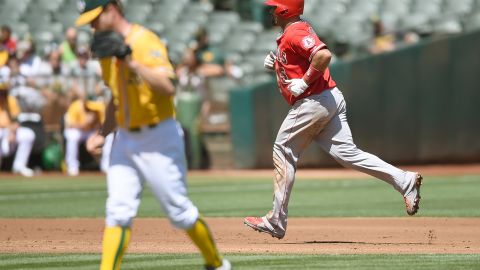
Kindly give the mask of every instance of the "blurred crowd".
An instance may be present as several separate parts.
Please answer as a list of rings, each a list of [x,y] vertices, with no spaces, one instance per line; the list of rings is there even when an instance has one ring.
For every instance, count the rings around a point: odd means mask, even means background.
[[[73,176],[78,175],[81,169],[88,168],[105,169],[108,163],[110,143],[106,145],[104,156],[99,158],[89,156],[84,149],[84,144],[89,135],[100,127],[103,120],[105,108],[110,99],[110,91],[101,79],[101,71],[99,62],[91,57],[88,42],[85,42],[84,29],[68,28],[64,33],[62,42],[58,44],[54,43],[37,50],[33,39],[28,35],[15,39],[11,29],[8,25],[2,25],[0,37],[0,169],[8,170],[27,176],[35,175],[35,169],[57,169]],[[216,87],[225,90],[235,84],[251,82],[256,78],[270,78],[274,74],[262,72],[263,52],[249,55],[248,49],[244,55],[227,53],[222,46],[211,45],[210,38],[207,28],[201,27],[175,61],[177,77],[177,102],[184,94],[195,95],[201,102],[196,114],[202,123],[201,128],[208,130],[210,124],[216,124],[214,130],[228,132],[228,100],[222,99],[223,104],[215,103],[219,93],[224,96],[227,91],[212,91],[212,81],[219,78],[228,78],[227,84],[220,84]],[[387,28],[379,17],[371,17],[371,40],[362,50],[372,54],[385,53],[420,40],[420,35],[413,31],[399,33]],[[324,39],[335,54],[335,60],[352,58],[355,54],[348,42],[342,43],[341,39],[333,41]],[[231,10],[233,4],[228,1],[214,1],[215,10]],[[270,38],[270,34],[261,33],[256,37],[268,40],[268,47],[258,40],[258,46],[268,48],[274,41],[274,37]],[[234,49],[239,42],[232,35],[230,44]],[[185,133],[197,133],[184,124]],[[276,29],[270,29],[268,33],[277,33]],[[254,48],[257,41],[252,40]],[[241,61],[234,56],[240,56]]]
[[[84,46],[77,46],[77,31],[73,28],[66,29],[65,40],[57,46],[49,48],[42,54],[38,55],[33,41],[28,38],[16,41],[12,37],[12,33],[9,26],[5,25],[1,27],[0,61],[0,140],[1,144],[0,155],[0,160],[4,161],[9,157],[13,158],[11,166],[12,171],[28,177],[33,176],[34,172],[28,164],[33,161],[31,155],[37,151],[41,161],[42,152],[48,143],[55,139],[49,136],[56,136],[56,142],[62,143],[65,149],[64,168],[69,175],[78,175],[80,169],[79,154],[79,146],[85,141],[89,134],[99,128],[103,117],[106,104],[110,97],[106,87],[102,82],[99,63],[90,57],[89,48]],[[42,167],[39,161],[38,168]]]
[[[77,43],[77,29],[69,28],[65,31],[64,40],[61,44],[46,48],[44,52],[36,53],[35,43],[30,39],[14,40],[9,26],[3,25],[0,38],[0,143],[0,162],[11,159],[2,166],[4,170],[10,169],[15,173],[31,178],[35,173],[34,169],[60,169],[72,176],[78,175],[83,166],[82,156],[89,155],[83,150],[87,138],[100,127],[104,117],[104,111],[110,99],[110,91],[101,79],[101,70],[99,62],[91,57],[89,47]],[[241,69],[225,59],[221,52],[217,51],[209,45],[208,33],[201,29],[184,54],[176,69],[178,79],[177,88],[178,94],[191,93],[197,95],[201,101],[199,116],[206,118],[211,110],[207,89],[208,77],[224,77],[239,78],[243,75]],[[61,146],[61,166],[45,166],[45,148],[56,143]],[[108,158],[112,137],[104,148],[103,158],[91,160],[103,170],[108,166]]]

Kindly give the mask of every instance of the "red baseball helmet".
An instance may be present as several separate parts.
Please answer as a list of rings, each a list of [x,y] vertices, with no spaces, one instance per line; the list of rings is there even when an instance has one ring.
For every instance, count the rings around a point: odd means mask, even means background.
[[[304,10],[304,0],[266,0],[265,5],[269,6],[276,7],[275,11],[275,14],[284,18],[290,18],[290,17],[302,15]]]

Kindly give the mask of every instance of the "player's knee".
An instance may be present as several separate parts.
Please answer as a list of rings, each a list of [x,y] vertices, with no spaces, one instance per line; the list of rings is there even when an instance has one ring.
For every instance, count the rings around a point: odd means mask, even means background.
[[[291,154],[291,150],[289,148],[282,144],[277,142],[275,142],[273,148],[273,158],[280,158],[278,157],[285,158],[283,157],[288,156]]]
[[[332,148],[330,152],[333,156],[343,160],[350,159],[358,155],[359,154],[359,150],[356,146],[355,144],[342,144]]]
[[[65,137],[67,141],[79,141],[81,138],[81,131],[80,131],[77,129],[70,128],[65,130]]]
[[[19,128],[17,132],[17,141],[20,143],[30,143],[34,141],[35,139],[35,135],[34,131],[28,128]]]
[[[107,226],[130,226],[137,212],[137,208],[132,206],[134,204],[129,205],[122,203],[116,202],[112,200],[107,200],[106,215],[106,222]]]
[[[195,223],[198,220],[199,216],[198,209],[193,206],[183,211],[179,211],[178,213],[170,213],[169,215],[169,219],[173,226],[179,229],[186,230],[190,229]]]
[[[106,225],[110,227],[120,226],[123,227],[130,227],[132,223],[134,216],[135,215],[130,215],[115,213],[116,214],[112,213],[111,214],[107,214],[106,219]]]

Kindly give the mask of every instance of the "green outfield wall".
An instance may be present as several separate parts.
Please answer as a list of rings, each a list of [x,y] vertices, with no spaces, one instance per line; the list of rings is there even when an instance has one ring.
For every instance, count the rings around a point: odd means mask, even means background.
[[[348,116],[355,142],[359,148],[377,155],[389,162],[400,164],[409,164],[439,162],[463,162],[480,161],[480,31],[453,37],[433,39],[389,53],[345,62],[337,62],[331,66],[331,71],[346,99]],[[277,131],[289,108],[277,90],[273,76],[272,81],[243,88],[237,88],[230,92],[231,137],[234,148],[235,166],[239,168],[265,168],[272,167],[271,155],[273,142]],[[300,159],[300,167],[327,166],[335,164],[317,145],[312,144]]]

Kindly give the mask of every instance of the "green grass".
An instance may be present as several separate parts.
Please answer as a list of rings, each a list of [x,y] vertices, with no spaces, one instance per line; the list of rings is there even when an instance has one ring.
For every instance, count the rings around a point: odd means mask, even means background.
[[[103,217],[106,194],[106,187],[103,177],[91,177],[23,180],[18,178],[7,179],[2,177],[0,181],[0,218],[12,218],[47,217],[51,218],[74,217]],[[393,216],[405,216],[403,202],[401,196],[389,186],[373,179],[353,180],[313,180],[303,181],[299,179],[295,185],[290,204],[290,216],[320,217]],[[439,254],[435,255],[270,255],[229,254],[227,257],[232,261],[236,269],[371,269],[408,269],[412,270],[445,269],[480,269],[480,254],[462,255]],[[272,189],[271,179],[248,179],[239,177],[226,179],[197,177],[191,179],[189,187],[190,196],[205,216],[224,216],[241,217],[247,215],[263,214],[271,207]],[[480,176],[459,176],[457,177],[427,177],[422,188],[421,216],[466,217],[480,217]],[[0,270],[39,269],[48,270],[69,269],[98,269],[100,254],[0,254]],[[201,269],[202,260],[198,254],[126,254],[122,270],[185,269]],[[144,194],[139,213],[141,217],[161,217],[160,209],[148,188]]]
[[[0,179],[0,217],[7,218],[19,217],[23,218],[34,217],[60,218],[65,217],[103,217],[107,193],[103,177],[82,177],[78,178],[55,179],[37,178],[32,180],[10,179]],[[290,203],[289,212],[291,217],[334,217],[405,216],[402,197],[388,185],[380,181],[371,179],[357,180],[313,180],[303,181],[299,179],[295,184]],[[271,208],[272,184],[270,179],[262,179],[248,180],[244,178],[218,179],[195,178],[190,181],[189,189],[190,197],[205,216],[220,217],[240,217],[248,215],[261,215]],[[427,178],[422,187],[422,200],[419,216],[468,217],[480,217],[480,176],[459,176],[457,177],[443,177]],[[157,203],[150,191],[146,189],[139,212],[139,217],[154,217],[163,216]]]
[[[233,264],[236,270],[246,269],[250,270],[277,269],[355,269],[361,270],[382,269],[437,270],[442,269],[449,270],[460,269],[458,270],[479,269],[480,265],[480,255],[476,254],[468,255],[243,255],[231,254],[227,256]],[[97,269],[101,256],[94,254],[46,255],[16,254],[0,254],[0,269],[5,270],[41,269],[46,270],[73,269],[80,270]],[[122,265],[122,270],[157,270],[164,269],[174,270],[201,269],[202,262],[199,255],[193,254],[127,254]]]

